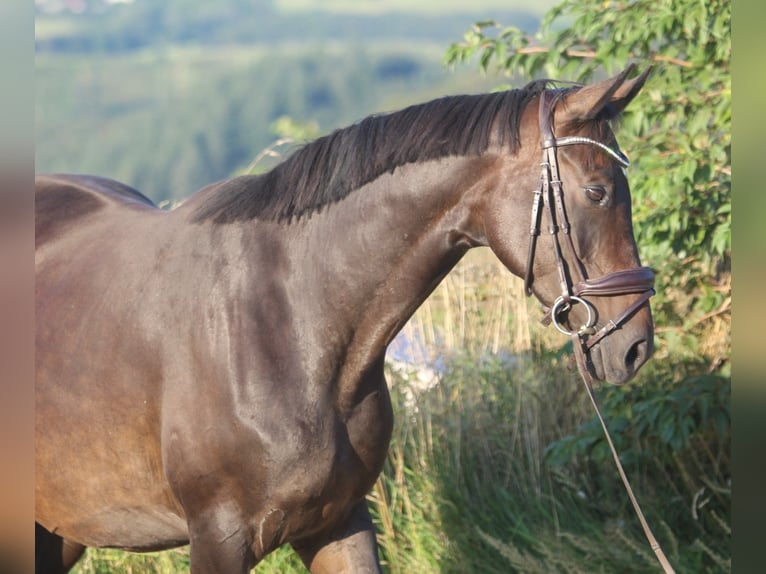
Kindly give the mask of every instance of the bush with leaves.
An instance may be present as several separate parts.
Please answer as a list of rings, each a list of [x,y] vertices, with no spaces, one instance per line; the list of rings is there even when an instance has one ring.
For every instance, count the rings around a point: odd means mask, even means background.
[[[623,147],[634,160],[630,173],[637,238],[644,261],[656,270],[658,295],[653,301],[660,335],[674,351],[705,355],[714,369],[727,364],[730,355],[731,157],[731,79],[729,70],[731,50],[731,2],[720,0],[564,0],[547,13],[536,36],[491,21],[475,23],[461,42],[449,46],[445,61],[452,66],[478,55],[481,69],[529,79],[540,76],[584,82],[598,74],[615,73],[632,61],[655,69],[642,93],[624,115],[619,132]]]
[[[642,377],[642,384],[619,387],[604,395],[601,406],[624,466],[651,512],[671,528],[679,542],[687,546],[688,571],[703,571],[700,565],[729,564],[731,533],[728,520],[731,510],[731,442],[730,379],[714,374],[698,374],[705,367],[694,360],[685,361],[675,360],[651,364]],[[604,472],[611,464],[611,455],[598,420],[593,418],[573,432],[549,444],[545,452],[548,467],[561,483],[581,492],[607,515],[612,510],[608,501],[625,500],[622,484],[615,473]]]
[[[452,66],[476,57],[482,70],[502,73],[518,84],[539,77],[584,82],[616,73],[632,62],[655,68],[645,88],[621,119],[618,137],[634,163],[630,170],[636,236],[644,262],[656,270],[658,295],[652,301],[661,353],[634,384],[604,393],[603,408],[629,474],[635,477],[634,487],[650,501],[649,507],[663,504],[661,525],[672,527],[670,555],[682,570],[699,572],[730,571],[730,462],[731,442],[730,399],[731,215],[731,34],[731,3],[718,0],[564,0],[546,14],[535,36],[490,21],[477,23],[447,51],[446,62]],[[596,418],[547,445],[546,467],[561,483],[591,501],[609,502],[623,498],[617,476],[603,471],[610,457]],[[511,545],[495,540],[494,544],[514,565],[521,558]],[[600,508],[608,516],[614,508]]]

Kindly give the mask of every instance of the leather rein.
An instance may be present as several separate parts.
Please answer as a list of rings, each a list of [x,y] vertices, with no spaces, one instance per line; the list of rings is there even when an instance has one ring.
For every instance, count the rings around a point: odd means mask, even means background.
[[[625,169],[631,163],[622,152],[590,138],[576,136],[556,138],[553,131],[553,111],[557,98],[545,89],[540,95],[539,118],[542,152],[540,183],[538,189],[534,191],[530,231],[530,241],[525,276],[525,290],[528,296],[532,293],[533,269],[537,237],[541,234],[542,210],[546,211],[549,223],[548,230],[552,238],[561,293],[541,320],[545,324],[552,323],[556,329],[572,338],[574,353],[579,372],[602,427],[620,476],[649,543],[666,574],[675,573],[646,521],[623,468],[601,413],[593,389],[593,378],[589,364],[589,354],[592,348],[622,325],[654,295],[654,273],[649,267],[640,267],[612,272],[595,279],[588,279],[576,254],[564,203],[562,182],[560,178],[556,152],[558,147],[570,145],[596,145]],[[610,296],[640,294],[638,298],[616,317],[609,320],[598,330],[596,325],[597,317],[594,306],[587,300],[586,296]],[[586,323],[572,331],[564,325],[560,317],[576,304],[582,305],[587,313]],[[567,251],[568,258],[564,259],[563,248]]]

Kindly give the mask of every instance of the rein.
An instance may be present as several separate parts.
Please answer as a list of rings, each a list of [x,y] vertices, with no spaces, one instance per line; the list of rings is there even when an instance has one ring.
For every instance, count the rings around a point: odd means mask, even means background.
[[[641,267],[613,272],[596,279],[588,279],[576,255],[564,204],[562,183],[560,179],[556,151],[560,146],[588,144],[599,147],[626,169],[631,163],[622,152],[590,138],[578,136],[555,138],[552,123],[555,101],[545,89],[540,96],[539,118],[542,147],[540,185],[534,193],[530,231],[530,241],[524,282],[527,295],[532,293],[533,267],[537,238],[540,234],[542,210],[547,212],[549,225],[548,230],[552,238],[561,292],[541,321],[545,324],[552,323],[556,329],[572,338],[575,360],[590,400],[595,410],[631,503],[652,549],[666,574],[675,574],[646,520],[627,477],[600,410],[593,388],[593,378],[589,365],[589,352],[599,342],[622,325],[654,295],[654,273],[650,268]],[[597,330],[595,309],[585,296],[608,296],[640,293],[638,298],[621,313]],[[575,330],[568,329],[559,318],[562,313],[566,313],[575,304],[583,305],[588,315],[584,324]],[[569,266],[562,253],[562,243],[568,254]]]

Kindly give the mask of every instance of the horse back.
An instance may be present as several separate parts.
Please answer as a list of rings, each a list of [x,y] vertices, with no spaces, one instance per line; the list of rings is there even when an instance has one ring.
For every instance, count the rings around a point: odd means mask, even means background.
[[[83,175],[40,175],[35,178],[35,227],[36,247],[55,237],[69,227],[111,206],[139,206],[145,208],[156,208],[153,202],[140,192],[122,183],[102,177]]]

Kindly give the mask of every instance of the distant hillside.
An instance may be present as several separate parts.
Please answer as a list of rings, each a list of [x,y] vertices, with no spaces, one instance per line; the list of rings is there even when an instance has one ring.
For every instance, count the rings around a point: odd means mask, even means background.
[[[323,133],[369,115],[447,94],[490,90],[507,79],[483,77],[470,66],[451,72],[441,64],[448,43],[458,40],[473,22],[491,17],[534,29],[539,13],[489,10],[498,1],[452,2],[407,2],[388,0],[310,2],[306,0],[228,0],[205,2],[198,0],[135,1],[95,0],[53,0],[39,5],[36,26],[36,171],[82,172],[117,178],[144,191],[157,202],[180,200],[209,183],[241,171],[278,137],[274,122],[287,116],[299,124],[312,123]],[[437,14],[432,8],[438,4],[444,8]],[[386,4],[400,11],[381,10]],[[404,11],[418,3],[419,10]]]
[[[213,2],[193,0],[136,1],[125,0],[37,0],[36,45],[38,51],[75,52],[115,52],[140,49],[165,43],[217,44],[238,43],[280,44],[285,42],[377,40],[390,39],[449,43],[457,38],[475,20],[492,18],[526,29],[533,29],[552,0],[515,2],[503,2],[496,0],[406,2],[401,0],[333,0],[326,2],[311,0],[224,0]]]

